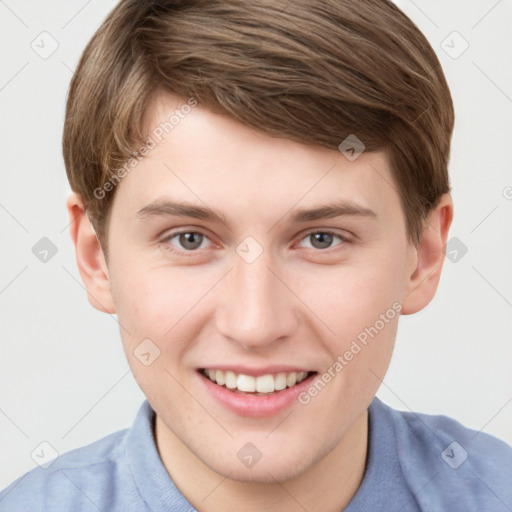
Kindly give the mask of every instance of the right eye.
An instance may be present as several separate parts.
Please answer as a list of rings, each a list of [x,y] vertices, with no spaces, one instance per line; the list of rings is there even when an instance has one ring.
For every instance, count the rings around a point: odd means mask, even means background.
[[[165,238],[161,241],[168,246],[172,252],[182,253],[185,252],[195,252],[201,248],[203,241],[208,240],[205,234],[196,231],[188,230],[181,230],[179,231],[172,232],[165,236]],[[173,239],[177,239],[177,243],[182,247],[175,250],[176,245],[172,241]]]

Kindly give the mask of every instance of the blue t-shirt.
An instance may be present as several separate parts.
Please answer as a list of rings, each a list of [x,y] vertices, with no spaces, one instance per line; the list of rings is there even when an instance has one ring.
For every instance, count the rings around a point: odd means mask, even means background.
[[[472,430],[447,417],[396,411],[375,397],[369,408],[369,440],[367,465],[362,484],[344,512],[386,511],[425,512],[510,512],[512,508],[512,447],[490,435]],[[148,402],[144,401],[131,428],[110,435],[89,445],[63,454],[45,469],[38,467],[19,478],[0,493],[0,512],[57,512],[113,511],[126,512],[159,511],[192,512],[196,510],[177,489],[159,458],[153,433],[155,415]]]

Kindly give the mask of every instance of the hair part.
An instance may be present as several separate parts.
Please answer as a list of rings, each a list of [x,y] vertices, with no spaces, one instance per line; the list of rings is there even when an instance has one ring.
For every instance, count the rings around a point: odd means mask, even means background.
[[[425,219],[444,193],[449,192],[448,164],[454,120],[453,104],[443,71],[434,51],[423,34],[401,10],[388,0],[296,0],[292,6],[285,0],[200,0],[136,1],[122,0],[111,12],[86,46],[70,84],[67,101],[63,137],[63,152],[67,175],[72,189],[81,197],[107,257],[108,220],[116,187],[109,187],[101,197],[94,191],[103,190],[146,138],[144,127],[145,114],[152,99],[161,91],[193,99],[201,106],[228,115],[244,124],[267,134],[334,149],[349,135],[354,134],[365,144],[365,151],[386,151],[403,208],[409,239],[415,243],[419,241]]]

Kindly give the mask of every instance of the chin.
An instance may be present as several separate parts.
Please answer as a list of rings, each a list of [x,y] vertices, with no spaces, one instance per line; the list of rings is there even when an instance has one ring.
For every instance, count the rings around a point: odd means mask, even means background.
[[[237,458],[235,464],[231,461],[226,461],[223,464],[207,465],[214,471],[222,476],[236,481],[249,483],[272,484],[279,482],[284,482],[295,478],[308,469],[303,457],[295,461],[274,460],[270,461],[267,455],[267,461],[264,461],[265,455],[262,455],[261,459],[251,467],[245,467]],[[279,459],[279,454],[275,454],[276,459]]]

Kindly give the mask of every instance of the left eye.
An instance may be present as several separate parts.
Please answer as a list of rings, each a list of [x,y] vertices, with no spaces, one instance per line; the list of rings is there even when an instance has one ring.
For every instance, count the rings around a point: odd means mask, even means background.
[[[324,249],[329,248],[332,244],[334,238],[338,238],[340,241],[340,243],[346,241],[344,237],[338,234],[326,231],[315,231],[307,234],[303,239],[304,240],[310,239],[312,243],[313,249]]]
[[[171,241],[176,238],[178,238],[178,242],[183,249],[187,252],[192,252],[201,248],[203,242],[209,238],[200,232],[190,231],[182,231],[170,235],[164,239],[164,242],[168,242],[174,245]],[[305,235],[301,240],[305,240],[310,239],[313,250],[314,249],[322,250],[331,247],[335,238],[344,243],[347,240],[341,235],[327,231],[314,231]]]

